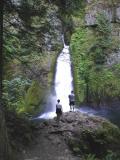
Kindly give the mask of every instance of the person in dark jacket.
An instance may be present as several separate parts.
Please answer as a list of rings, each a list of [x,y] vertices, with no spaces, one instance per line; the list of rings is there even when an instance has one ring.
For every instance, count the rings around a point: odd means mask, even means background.
[[[59,125],[60,118],[62,114],[63,110],[62,109],[62,105],[60,103],[60,99],[57,100],[56,109],[57,118],[57,122]]]

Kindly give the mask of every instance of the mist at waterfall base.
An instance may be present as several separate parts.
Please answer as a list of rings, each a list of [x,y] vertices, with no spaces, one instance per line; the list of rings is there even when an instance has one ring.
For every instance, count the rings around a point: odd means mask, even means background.
[[[65,45],[64,46],[64,47],[57,59],[56,70],[54,82],[54,84],[53,88],[51,92],[48,96],[46,105],[44,107],[45,109],[43,114],[38,117],[40,118],[47,119],[55,117],[56,115],[55,110],[56,112],[56,107],[57,99],[60,99],[61,105],[62,103],[63,112],[65,112],[70,111],[68,95],[72,92],[70,91],[73,90],[73,81],[71,69],[71,64],[69,50],[69,46]]]

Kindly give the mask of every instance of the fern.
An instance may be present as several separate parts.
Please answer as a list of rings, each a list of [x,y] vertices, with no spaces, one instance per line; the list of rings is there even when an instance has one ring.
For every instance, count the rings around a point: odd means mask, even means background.
[[[85,160],[97,160],[95,156],[96,155],[91,154],[87,155],[87,156]]]

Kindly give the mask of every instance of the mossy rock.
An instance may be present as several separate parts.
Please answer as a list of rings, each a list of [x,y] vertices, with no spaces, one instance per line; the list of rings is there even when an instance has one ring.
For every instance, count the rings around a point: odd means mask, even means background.
[[[21,106],[18,108],[20,108],[19,112],[22,113],[28,113],[33,114],[37,112],[37,111],[43,109],[39,107],[41,102],[42,102],[43,97],[45,93],[43,88],[38,81],[33,81],[32,84],[28,90],[23,101],[21,102]]]
[[[86,116],[85,120],[86,122],[80,126],[79,125],[74,134],[74,129],[72,136],[68,137],[67,141],[70,148],[73,152],[74,153],[79,155],[80,154],[92,154],[99,158],[102,158],[106,156],[108,151],[109,150],[119,157],[120,157],[120,152],[119,154],[120,148],[120,140],[119,142],[120,136],[120,129],[115,125],[104,119],[103,119],[96,117],[91,117],[87,118]],[[86,123],[90,123],[89,125]],[[84,121],[84,118],[83,120],[80,121]]]

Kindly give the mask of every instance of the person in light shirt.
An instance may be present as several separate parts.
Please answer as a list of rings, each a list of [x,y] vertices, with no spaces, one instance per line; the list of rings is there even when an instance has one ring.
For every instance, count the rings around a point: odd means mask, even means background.
[[[60,99],[57,100],[56,108],[57,120],[58,125],[60,121],[60,117],[62,116],[63,108],[62,110],[62,105],[60,103]]]
[[[74,110],[72,111],[74,111],[75,105],[75,96],[73,91],[71,91],[71,94],[67,97],[69,97],[69,101],[70,111]]]

